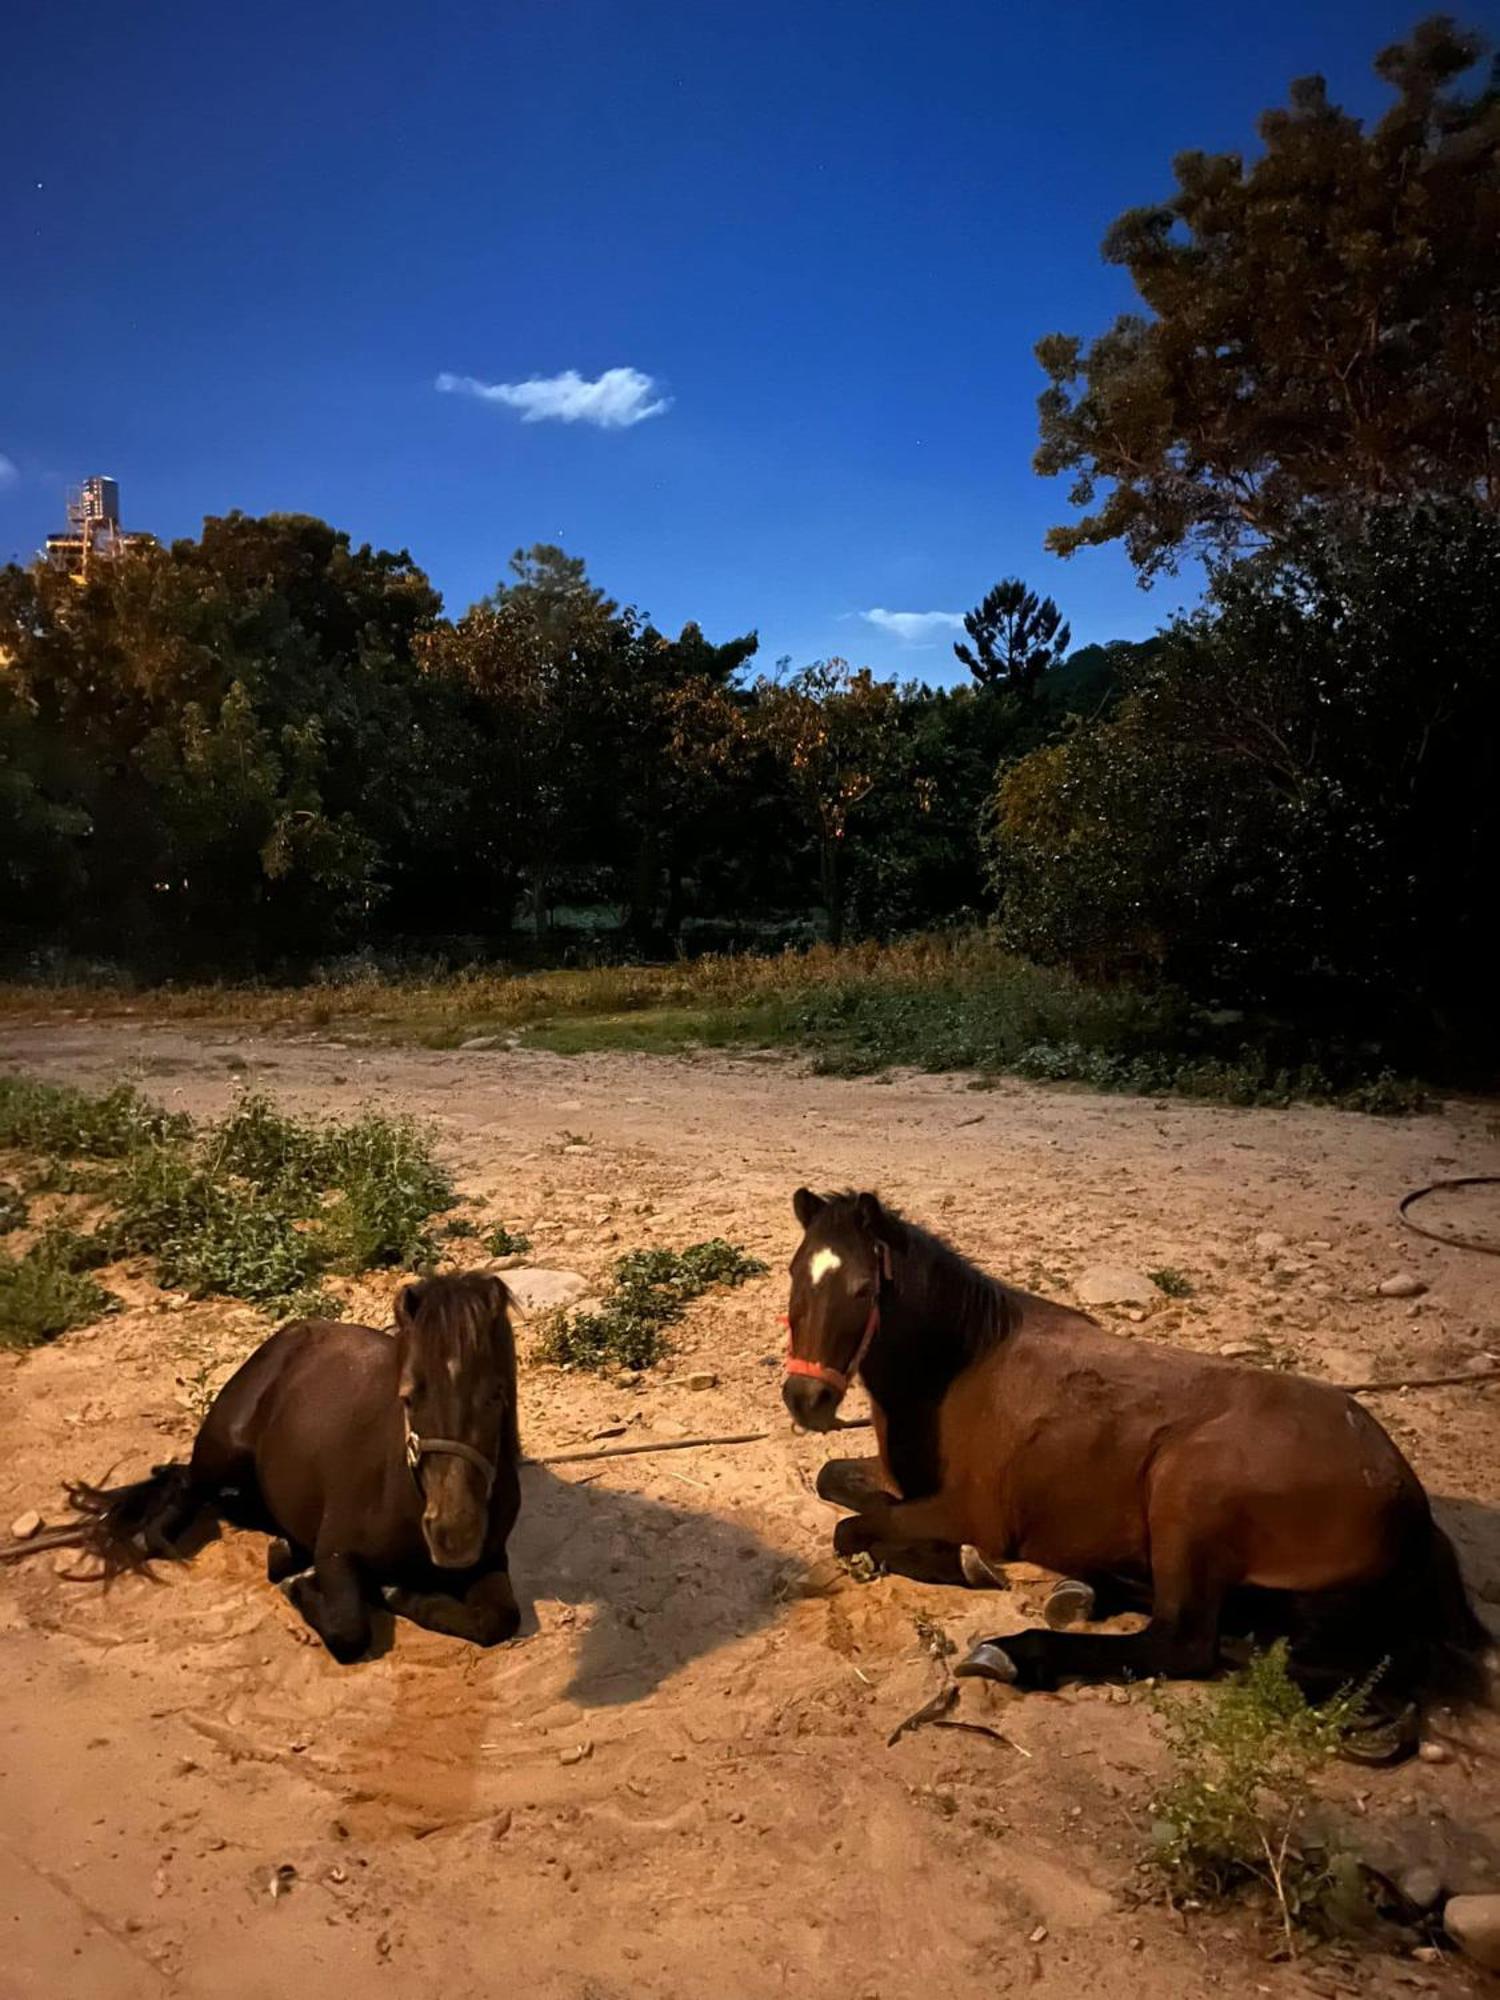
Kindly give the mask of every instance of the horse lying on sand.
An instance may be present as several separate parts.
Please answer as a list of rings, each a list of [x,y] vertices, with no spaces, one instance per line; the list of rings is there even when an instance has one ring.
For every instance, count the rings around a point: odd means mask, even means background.
[[[269,1529],[268,1572],[339,1662],[353,1661],[368,1650],[375,1603],[431,1629],[489,1646],[514,1636],[520,1616],[508,1572],[507,1547],[520,1507],[516,1359],[507,1288],[491,1275],[441,1276],[405,1286],[396,1298],[394,1336],[366,1327],[311,1319],[286,1325],[264,1342],[219,1391],[199,1431],[189,1463],[158,1467],[147,1480],[109,1490],[76,1483],[69,1493],[82,1519],[76,1541],[111,1574],[169,1555],[199,1515],[208,1510],[235,1524]]]
[[[1475,1688],[1489,1635],[1472,1608],[1451,1543],[1433,1521],[1425,1489],[1390,1437],[1364,1408],[1334,1386],[1112,1335],[1084,1314],[998,1282],[867,1193],[822,1197],[802,1188],[792,1204],[804,1236],[792,1261],[785,1404],[802,1429],[829,1431],[849,1382],[862,1376],[873,1406],[879,1459],[830,1461],[817,1483],[820,1496],[856,1510],[835,1529],[839,1552],[925,1544],[970,1545],[994,1559],[1024,1559],[1105,1590],[1123,1583],[1150,1607],[1143,1631],[1111,1634],[1035,1629],[979,1642],[956,1670],[1043,1690],[1064,1681],[1207,1675],[1216,1667],[1227,1618],[1247,1611],[1291,1638],[1290,1669],[1308,1687],[1379,1671],[1385,1701],[1449,1680],[1454,1689]]]

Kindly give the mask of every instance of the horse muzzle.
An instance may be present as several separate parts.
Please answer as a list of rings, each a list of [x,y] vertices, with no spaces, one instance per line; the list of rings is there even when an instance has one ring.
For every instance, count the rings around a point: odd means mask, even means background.
[[[813,1432],[827,1432],[835,1428],[843,1391],[827,1380],[804,1374],[787,1374],[783,1384],[783,1400],[793,1420],[800,1429]]]

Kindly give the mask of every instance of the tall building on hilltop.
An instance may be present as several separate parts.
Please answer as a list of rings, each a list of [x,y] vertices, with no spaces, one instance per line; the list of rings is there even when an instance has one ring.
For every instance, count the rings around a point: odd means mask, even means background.
[[[63,533],[47,535],[44,558],[51,564],[72,574],[77,581],[86,581],[95,562],[111,559],[133,547],[150,544],[156,538],[144,532],[127,532],[121,526],[118,482],[110,477],[98,476],[89,478],[68,497],[68,529]]]

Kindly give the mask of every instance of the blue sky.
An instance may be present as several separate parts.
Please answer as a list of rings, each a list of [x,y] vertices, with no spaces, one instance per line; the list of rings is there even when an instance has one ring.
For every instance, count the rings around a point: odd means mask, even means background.
[[[1381,106],[1369,59],[1425,10],[1376,0],[1265,0],[1253,9],[1150,1],[765,0],[753,10],[709,0],[489,0],[489,4],[264,5],[224,10],[143,0],[129,9],[24,8],[8,21],[0,165],[0,557],[26,557],[60,517],[64,486],[94,470],[120,478],[127,523],[173,536],[226,509],[314,511],[372,542],[410,548],[457,611],[494,583],[515,545],[553,539],[586,558],[598,582],[673,627],[694,616],[714,638],[758,626],[764,662],[839,654],[888,672],[947,678],[950,634],[936,625],[903,638],[865,612],[961,613],[999,576],[1018,572],[1059,598],[1079,640],[1144,635],[1193,590],[1190,579],[1142,593],[1115,549],[1057,562],[1042,551],[1044,528],[1067,515],[1064,485],[1032,475],[1039,334],[1097,331],[1130,297],[1097,248],[1117,212],[1166,191],[1175,150],[1251,146],[1255,114],[1313,68],[1356,110]]]

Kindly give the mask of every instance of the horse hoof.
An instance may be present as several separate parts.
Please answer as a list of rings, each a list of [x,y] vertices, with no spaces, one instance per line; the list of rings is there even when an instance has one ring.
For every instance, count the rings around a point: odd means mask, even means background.
[[[1091,1620],[1095,1610],[1095,1591],[1086,1583],[1077,1579],[1065,1579],[1052,1589],[1043,1608],[1044,1622],[1054,1631]]]
[[[1002,1567],[991,1564],[979,1549],[971,1545],[962,1545],[960,1552],[960,1566],[965,1584],[972,1588],[983,1589],[1009,1589],[1008,1580]]]
[[[1415,1752],[1419,1738],[1419,1723],[1415,1705],[1408,1703],[1397,1714],[1352,1727],[1341,1739],[1338,1754],[1342,1761],[1368,1766],[1388,1766],[1403,1761]]]
[[[1006,1684],[1015,1684],[1019,1678],[1017,1667],[1007,1652],[995,1642],[983,1641],[974,1646],[966,1658],[953,1669],[956,1678],[970,1677],[987,1679]]]

